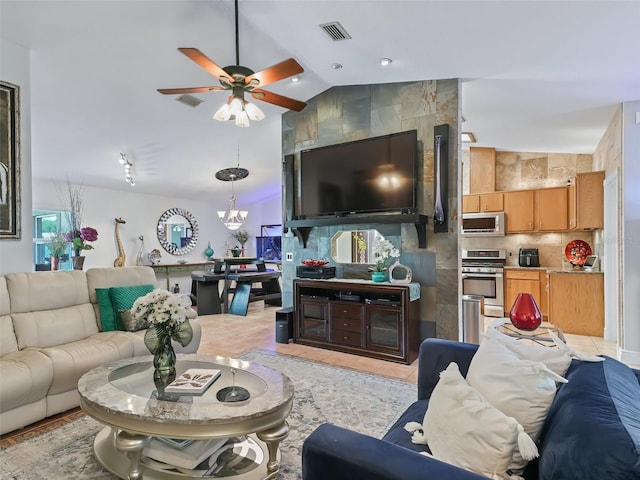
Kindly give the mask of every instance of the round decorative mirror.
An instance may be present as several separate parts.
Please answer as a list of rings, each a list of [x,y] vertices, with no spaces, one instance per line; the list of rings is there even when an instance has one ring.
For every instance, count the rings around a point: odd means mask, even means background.
[[[180,208],[173,208],[164,212],[159,219],[157,226],[157,233],[158,239],[162,247],[169,253],[175,255],[183,255],[191,251],[196,246],[198,239],[199,231],[197,222],[191,213],[184,209]]]

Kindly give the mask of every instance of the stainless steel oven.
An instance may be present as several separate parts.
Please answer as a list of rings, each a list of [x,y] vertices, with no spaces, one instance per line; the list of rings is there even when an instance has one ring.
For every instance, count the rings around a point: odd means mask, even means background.
[[[477,250],[462,250],[462,295],[479,295],[484,297],[484,316],[504,317],[504,267],[506,259],[506,251],[499,249],[481,249]]]

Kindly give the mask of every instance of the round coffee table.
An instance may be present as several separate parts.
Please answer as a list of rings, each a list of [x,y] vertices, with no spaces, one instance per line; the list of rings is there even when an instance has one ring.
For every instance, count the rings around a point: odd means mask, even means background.
[[[152,356],[132,358],[109,363],[91,370],[81,377],[78,383],[81,407],[86,414],[106,425],[94,440],[94,451],[97,458],[105,468],[121,478],[155,480],[189,477],[183,473],[154,468],[141,461],[143,449],[153,437],[204,440],[225,437],[255,436],[267,459],[258,467],[237,477],[241,479],[267,479],[276,477],[279,467],[279,444],[288,434],[289,428],[286,419],[292,409],[294,390],[293,382],[281,373],[262,365],[225,357],[217,357],[192,354],[179,354],[176,366],[177,376],[189,368],[209,368],[221,370],[221,375],[202,395],[184,395],[159,393],[153,379]],[[246,389],[250,395],[249,399],[238,402],[222,402],[215,397],[219,390],[233,385]]]

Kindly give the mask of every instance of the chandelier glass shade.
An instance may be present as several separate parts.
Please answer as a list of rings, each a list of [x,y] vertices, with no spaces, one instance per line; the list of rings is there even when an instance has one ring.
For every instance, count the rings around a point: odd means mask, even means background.
[[[228,230],[238,230],[242,225],[245,221],[248,215],[248,211],[241,211],[236,208],[236,201],[235,196],[232,195],[230,202],[230,207],[228,212],[221,210],[217,211],[218,216]]]

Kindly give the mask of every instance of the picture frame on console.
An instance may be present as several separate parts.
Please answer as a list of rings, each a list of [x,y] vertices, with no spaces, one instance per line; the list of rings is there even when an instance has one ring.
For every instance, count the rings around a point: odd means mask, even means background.
[[[20,161],[19,148],[20,144],[19,107],[19,86],[0,80],[0,222],[0,239],[21,239],[20,210]]]

